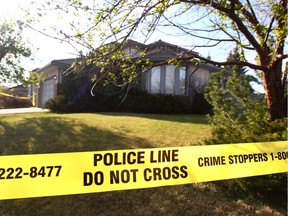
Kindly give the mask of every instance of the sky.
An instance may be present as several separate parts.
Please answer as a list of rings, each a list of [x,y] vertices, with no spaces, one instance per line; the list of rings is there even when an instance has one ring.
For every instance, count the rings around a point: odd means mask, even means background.
[[[30,29],[23,32],[23,37],[29,40],[32,45],[33,55],[33,59],[29,60],[23,59],[23,65],[28,71],[32,71],[36,68],[40,68],[48,64],[53,60],[58,59],[72,58],[77,57],[77,51],[70,45],[64,42],[61,43],[60,41],[50,38]],[[35,5],[31,4],[31,0],[9,0],[1,4],[0,11],[0,20],[5,18],[22,19],[25,15],[21,8],[28,9],[32,10]],[[175,44],[186,48],[187,45],[191,44],[191,38],[186,40],[185,41],[185,37],[178,37],[166,35],[160,32],[155,32],[155,34],[150,38],[149,43],[160,39],[169,43]],[[211,54],[212,59],[215,60],[221,61],[227,57],[227,52],[221,52],[213,51],[203,48],[199,48],[193,51],[199,52],[202,56],[206,57]],[[56,14],[42,18],[41,23],[36,24],[41,27],[48,25],[52,22],[56,23],[59,22],[59,26],[65,28],[65,23],[69,24],[67,23],[71,20],[64,20],[57,20]],[[263,92],[263,87],[254,84],[256,91]],[[224,45],[223,49],[229,49],[233,49],[230,47],[225,47]],[[252,59],[256,57],[250,55],[248,58]],[[35,2],[46,2],[39,0]]]
[[[24,59],[23,61],[24,65],[28,70],[32,70],[36,68],[40,68],[44,66],[53,60],[56,59],[74,58],[77,53],[75,52],[74,48],[69,45],[43,35],[35,31],[26,29],[23,33],[24,39],[28,39],[32,45],[33,55],[33,60],[28,60]],[[10,0],[1,4],[0,11],[0,20],[4,18],[5,20],[10,18],[15,19],[21,19],[25,14],[21,8],[31,8],[31,0]],[[42,23],[42,25],[48,24],[49,20],[47,17],[46,22],[48,23]]]

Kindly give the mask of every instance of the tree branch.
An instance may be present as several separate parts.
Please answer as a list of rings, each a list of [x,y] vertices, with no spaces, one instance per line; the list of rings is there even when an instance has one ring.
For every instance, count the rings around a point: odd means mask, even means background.
[[[229,17],[237,26],[239,30],[247,39],[250,42],[257,52],[261,57],[264,55],[262,46],[261,46],[253,35],[246,26],[241,19],[235,12],[236,11],[229,8],[222,7],[220,3],[212,0],[179,0],[182,2],[194,4],[199,5],[204,4],[213,8],[223,13]],[[256,22],[258,21],[252,18],[254,17],[246,10],[242,8],[244,8],[242,4],[237,0],[234,0],[241,5],[242,5],[241,9],[245,10],[243,11],[245,15],[245,16],[251,24],[260,24]],[[258,31],[260,31],[256,29],[259,35],[260,36],[261,35]]]

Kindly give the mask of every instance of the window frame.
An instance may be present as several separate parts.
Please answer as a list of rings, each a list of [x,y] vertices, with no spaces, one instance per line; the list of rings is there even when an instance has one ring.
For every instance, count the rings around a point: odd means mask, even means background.
[[[180,96],[187,96],[187,67],[185,66],[181,66],[179,67],[169,64],[167,65],[158,66],[154,67],[147,72],[146,81],[146,89],[148,93],[153,94],[172,94]],[[173,84],[174,82],[173,89],[173,93],[169,92],[167,93],[166,85],[167,77],[167,67],[171,67],[172,65],[174,68],[174,79]],[[152,76],[153,71],[157,70],[159,67],[160,75],[159,91],[155,92],[156,91],[152,91],[152,82],[153,74]],[[184,90],[181,91],[181,80],[180,82],[181,75],[181,71],[184,71],[185,73]]]

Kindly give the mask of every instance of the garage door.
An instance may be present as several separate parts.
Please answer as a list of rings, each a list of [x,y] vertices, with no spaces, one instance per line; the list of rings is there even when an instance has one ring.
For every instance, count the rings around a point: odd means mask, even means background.
[[[42,92],[42,96],[41,105],[43,106],[48,99],[53,98],[54,98],[54,86],[55,80],[53,79],[49,79],[51,80],[46,80],[43,84]]]

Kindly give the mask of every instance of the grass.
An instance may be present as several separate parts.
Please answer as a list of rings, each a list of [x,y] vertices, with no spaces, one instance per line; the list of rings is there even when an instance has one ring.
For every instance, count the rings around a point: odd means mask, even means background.
[[[205,116],[191,115],[157,115],[122,113],[80,114],[66,114],[36,113],[34,114],[0,115],[0,155],[6,155],[63,152],[105,150],[140,148],[199,145],[211,135],[211,129],[207,122]],[[132,215],[286,215],[286,210],[282,208],[274,208],[269,205],[265,204],[263,200],[256,198],[245,199],[225,194],[217,184],[211,183],[194,184],[147,189],[64,196],[0,201],[0,215]]]
[[[210,129],[205,119],[201,116],[183,116],[172,115],[164,116],[158,115],[141,115],[109,113],[101,114],[56,114],[38,113],[36,114],[21,114],[16,115],[0,116],[1,121],[0,126],[0,143],[2,143],[0,150],[0,154],[4,155],[17,154],[83,151],[101,150],[122,149],[179,146],[183,146],[199,144],[206,138],[210,137]]]

